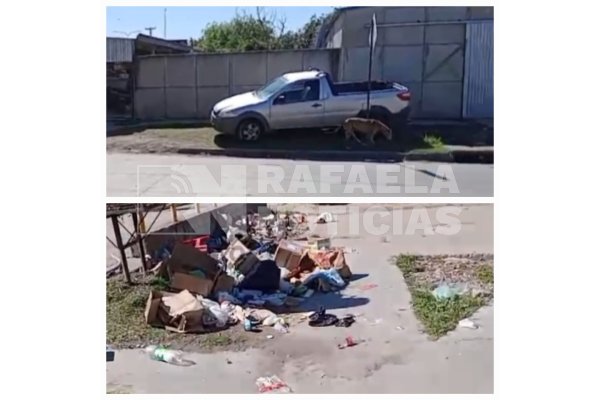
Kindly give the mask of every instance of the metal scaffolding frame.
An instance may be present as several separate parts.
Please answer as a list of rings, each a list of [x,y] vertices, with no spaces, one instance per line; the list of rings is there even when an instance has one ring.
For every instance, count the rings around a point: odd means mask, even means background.
[[[132,284],[132,281],[125,250],[133,245],[137,245],[141,259],[143,271],[147,271],[147,264],[144,240],[146,238],[161,214],[167,207],[171,208],[173,220],[178,222],[177,207],[182,204],[129,204],[107,204],[106,213],[107,219],[111,219],[115,239],[116,243],[111,240],[107,234],[106,239],[119,250],[122,269],[127,283]],[[120,217],[130,214],[133,222],[133,230],[130,230],[123,222]],[[149,212],[157,212],[149,226],[147,227],[145,222]],[[130,235],[124,243],[121,232],[121,227]]]

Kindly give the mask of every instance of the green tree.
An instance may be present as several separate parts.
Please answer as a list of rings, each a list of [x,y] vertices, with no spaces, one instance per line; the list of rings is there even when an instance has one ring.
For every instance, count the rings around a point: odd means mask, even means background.
[[[319,28],[328,15],[312,16],[304,26],[296,31],[285,30],[285,20],[277,19],[275,14],[268,14],[261,8],[257,6],[256,15],[245,14],[238,14],[230,21],[210,24],[203,30],[203,34],[198,40],[190,39],[190,43],[197,49],[208,52],[221,52],[287,49],[303,49],[312,47]]]
[[[312,47],[320,27],[328,16],[326,13],[320,16],[312,15],[309,21],[301,28],[295,32],[289,31],[279,37],[280,48],[285,49],[304,49]]]

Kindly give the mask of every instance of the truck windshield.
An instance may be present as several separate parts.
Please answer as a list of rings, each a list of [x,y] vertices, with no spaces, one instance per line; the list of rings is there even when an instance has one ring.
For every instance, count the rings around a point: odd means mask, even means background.
[[[282,76],[275,79],[268,83],[264,86],[256,91],[257,96],[260,98],[265,98],[269,97],[284,88],[289,82],[289,81]]]

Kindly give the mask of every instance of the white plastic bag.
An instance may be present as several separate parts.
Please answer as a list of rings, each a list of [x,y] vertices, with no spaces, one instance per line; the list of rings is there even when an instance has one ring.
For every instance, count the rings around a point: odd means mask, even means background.
[[[209,310],[214,317],[215,317],[217,321],[216,326],[220,328],[225,327],[227,324],[229,320],[229,313],[218,305],[214,306],[210,306]]]

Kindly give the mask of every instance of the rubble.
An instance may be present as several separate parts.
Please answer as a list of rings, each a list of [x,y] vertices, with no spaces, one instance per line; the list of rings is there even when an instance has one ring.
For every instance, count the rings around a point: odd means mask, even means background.
[[[201,333],[224,329],[231,325],[242,323],[246,331],[254,331],[260,326],[270,327],[281,333],[289,333],[289,325],[286,320],[274,313],[298,307],[316,292],[338,291],[346,287],[353,274],[346,262],[343,249],[332,247],[330,239],[317,236],[306,238],[308,224],[306,216],[300,213],[272,214],[264,216],[252,213],[226,230],[216,229],[209,235],[203,235],[162,246],[153,261],[157,264],[153,271],[168,282],[169,291],[152,291],[149,295],[145,312],[146,321],[149,325],[181,333]],[[334,316],[323,322],[331,314],[325,314],[323,309],[319,317],[311,317],[318,326],[333,324],[348,326],[355,322],[354,317],[348,315],[341,319]]]

